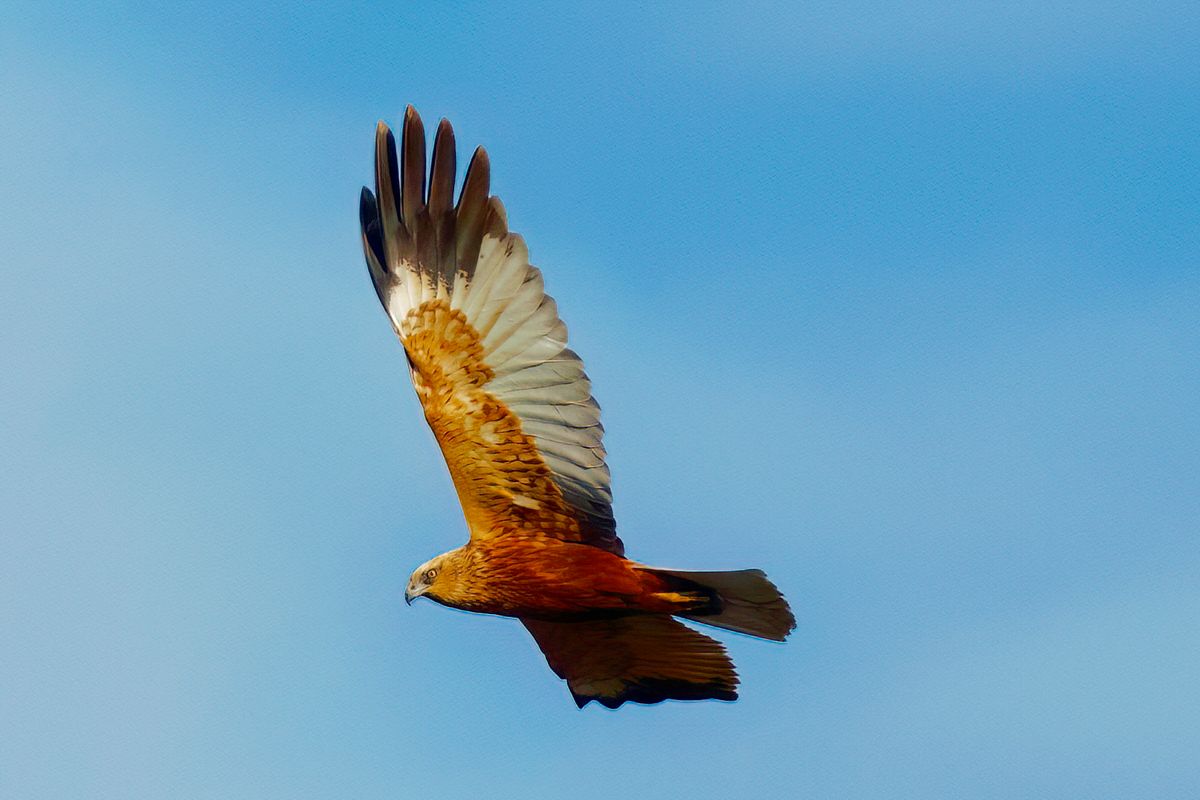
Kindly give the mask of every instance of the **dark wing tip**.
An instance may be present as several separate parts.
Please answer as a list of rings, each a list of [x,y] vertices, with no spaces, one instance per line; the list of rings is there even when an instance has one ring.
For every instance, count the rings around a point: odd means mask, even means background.
[[[457,264],[460,272],[472,274],[478,257],[487,219],[488,203],[490,188],[490,165],[485,149],[481,146],[476,149],[467,169],[456,210],[455,228]]]
[[[490,193],[490,160],[486,150],[481,144],[475,150],[468,164],[459,197],[458,208],[461,216],[465,208],[473,205],[477,206],[477,213],[482,214]]]
[[[379,221],[379,211],[376,199],[370,189],[364,186],[361,191],[360,195],[359,214],[361,231],[374,256],[381,265],[387,262],[384,257],[382,238]]]
[[[366,229],[368,222],[377,221],[377,205],[374,195],[368,187],[363,186],[360,193],[360,223],[363,229]]]
[[[380,119],[377,123],[376,134],[376,155],[377,165],[387,164],[391,165],[395,163],[396,144],[394,135],[389,126]],[[377,186],[377,191],[381,191],[382,187]]]
[[[403,130],[405,137],[419,133],[421,138],[423,150],[424,132],[424,128],[423,123],[419,114],[411,104],[406,109],[403,122]]]
[[[445,222],[453,205],[453,192],[456,175],[456,146],[452,127],[444,117],[439,124],[435,135],[430,170],[428,204],[431,215],[439,226]]]
[[[573,699],[580,709],[593,700],[610,709],[616,709],[626,702],[651,705],[670,700],[688,701],[713,700],[732,702],[738,699],[738,692],[727,683],[721,682],[694,683],[677,680],[644,678],[633,684],[628,685],[621,693],[611,696],[582,695],[571,692]]]
[[[479,175],[485,186],[490,186],[490,158],[484,146],[480,145],[476,147],[468,167],[468,174],[477,170]]]
[[[395,138],[391,130],[382,120],[377,123],[375,147],[375,164],[376,192],[381,221],[386,229],[394,227],[400,222],[400,210],[397,204],[401,197],[397,154]]]
[[[401,180],[402,192],[401,209],[403,222],[409,234],[419,242],[423,237],[420,230],[421,224],[421,215],[425,208],[425,182],[426,168],[425,135],[423,123],[413,106],[409,105],[405,113],[402,131],[402,142]]]
[[[380,225],[378,204],[375,197],[367,187],[363,187],[360,196],[360,205],[359,212],[362,237],[368,269],[380,300],[383,301],[383,285],[386,280],[386,259],[384,250],[383,237]]]

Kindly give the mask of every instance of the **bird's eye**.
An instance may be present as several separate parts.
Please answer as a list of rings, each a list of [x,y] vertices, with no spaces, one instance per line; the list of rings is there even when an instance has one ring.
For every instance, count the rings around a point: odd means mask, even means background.
[[[432,568],[426,571],[425,576],[427,580],[432,580],[436,578],[437,572],[437,568]]]

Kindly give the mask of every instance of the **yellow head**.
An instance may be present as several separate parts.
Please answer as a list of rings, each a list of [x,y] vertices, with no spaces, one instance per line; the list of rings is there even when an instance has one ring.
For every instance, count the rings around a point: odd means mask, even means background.
[[[424,596],[430,599],[446,605],[453,605],[456,598],[456,591],[459,580],[461,547],[438,556],[426,562],[416,569],[410,577],[405,593],[406,603],[411,604],[414,599]]]

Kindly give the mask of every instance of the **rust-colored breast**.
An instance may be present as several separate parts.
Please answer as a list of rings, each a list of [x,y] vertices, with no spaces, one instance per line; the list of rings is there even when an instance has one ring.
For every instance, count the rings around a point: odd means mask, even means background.
[[[484,388],[495,375],[484,359],[480,337],[461,311],[450,308],[445,300],[429,300],[411,310],[404,319],[401,335],[411,366],[414,385],[428,422],[443,452],[473,539],[487,538],[511,533],[542,534],[566,541],[583,541],[580,527],[539,452],[533,438],[523,433],[520,418]]]

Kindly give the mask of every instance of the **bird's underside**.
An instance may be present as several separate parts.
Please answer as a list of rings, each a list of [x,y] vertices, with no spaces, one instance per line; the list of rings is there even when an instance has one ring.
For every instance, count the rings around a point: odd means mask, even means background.
[[[470,542],[422,565],[410,579],[408,598],[423,595],[452,607],[520,618],[580,706],[594,699],[611,708],[627,701],[652,703],[667,699],[736,699],[737,675],[722,645],[673,618],[678,616],[779,641],[795,626],[786,601],[759,570],[699,573],[650,568],[627,559],[615,529],[599,412],[580,358],[567,347],[566,330],[520,237],[508,231],[503,205],[489,191],[490,166],[483,148],[476,149],[456,204],[453,198],[456,164],[453,131],[444,119],[438,127],[427,182],[424,130],[416,111],[408,107],[399,153],[391,132],[380,122],[376,143],[376,193],[363,189],[360,210],[365,255],[377,293],[404,347],[418,398],[448,465],[470,532]]]

